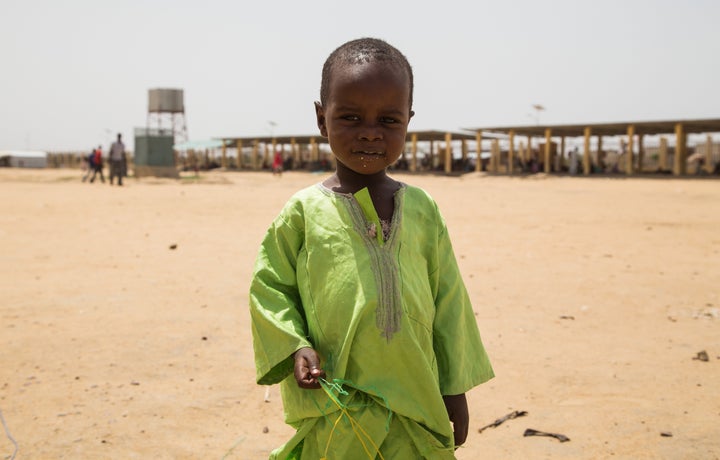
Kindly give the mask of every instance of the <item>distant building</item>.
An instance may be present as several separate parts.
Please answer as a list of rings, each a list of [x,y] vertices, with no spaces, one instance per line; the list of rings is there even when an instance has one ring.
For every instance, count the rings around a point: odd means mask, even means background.
[[[47,167],[47,152],[41,151],[0,151],[0,167],[10,167],[33,168],[43,168]]]

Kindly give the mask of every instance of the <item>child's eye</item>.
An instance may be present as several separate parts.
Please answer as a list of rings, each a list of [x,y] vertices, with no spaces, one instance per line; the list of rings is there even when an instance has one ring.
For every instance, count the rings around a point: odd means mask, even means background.
[[[359,117],[355,115],[345,115],[341,116],[341,119],[349,121],[355,121],[359,120]]]
[[[391,124],[398,123],[398,120],[393,118],[388,117],[384,117],[379,120],[383,123],[387,124]]]

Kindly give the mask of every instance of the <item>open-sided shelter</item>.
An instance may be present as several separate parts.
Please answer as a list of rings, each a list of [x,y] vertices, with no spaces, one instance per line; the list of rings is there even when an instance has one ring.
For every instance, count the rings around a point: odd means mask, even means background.
[[[686,175],[687,159],[687,134],[720,133],[720,119],[694,119],[687,120],[644,121],[585,124],[516,126],[468,128],[467,131],[475,131],[479,143],[487,133],[507,135],[509,143],[507,172],[512,174],[515,154],[515,138],[521,136],[527,137],[528,152],[534,138],[544,139],[543,154],[544,172],[551,173],[551,150],[554,139],[560,138],[560,152],[565,152],[565,140],[569,137],[580,137],[584,138],[583,161],[582,168],[585,175],[590,174],[592,165],[590,148],[592,135],[597,137],[597,151],[602,152],[603,136],[621,136],[626,138],[627,152],[625,159],[625,174],[634,174],[643,163],[645,153],[643,137],[647,135],[674,135],[676,148],[671,172],[675,175]],[[660,169],[669,170],[667,148],[667,142],[661,142],[660,153]],[[707,141],[705,167],[709,172],[712,167],[712,139],[708,134]],[[634,154],[636,135],[638,143],[637,155]],[[499,155],[499,152],[493,152],[493,156]],[[497,165],[497,159],[490,163]]]
[[[223,144],[222,165],[226,166],[228,162],[226,147],[235,147],[238,153],[237,167],[256,170],[268,165],[272,160],[272,156],[275,151],[281,151],[284,156],[292,158],[293,165],[297,168],[309,167],[314,170],[320,162],[334,163],[334,159],[327,145],[327,139],[319,135],[284,135],[276,136],[219,137]],[[476,136],[467,133],[433,130],[408,132],[406,140],[409,150],[406,149],[401,160],[407,163],[407,170],[416,171],[422,169],[419,159],[419,143],[429,143],[428,156],[425,161],[427,169],[433,169],[437,166],[449,174],[453,169],[453,155],[452,142],[461,141],[461,162],[467,160],[468,154],[467,140],[476,140]],[[251,148],[250,153],[246,156],[242,152]],[[439,143],[444,143],[442,148],[434,148]],[[408,159],[405,154],[410,154]]]

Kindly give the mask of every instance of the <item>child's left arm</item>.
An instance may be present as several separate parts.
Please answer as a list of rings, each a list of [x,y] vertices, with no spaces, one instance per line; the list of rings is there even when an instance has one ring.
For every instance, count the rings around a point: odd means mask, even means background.
[[[454,439],[455,446],[460,446],[465,442],[468,434],[469,418],[468,406],[465,394],[456,395],[447,395],[442,397],[451,422],[453,423]]]
[[[435,302],[435,315],[433,323],[433,346],[438,367],[440,390],[442,395],[460,395],[493,377],[493,371],[481,340],[476,318],[464,283],[455,256],[447,231],[444,227],[438,237],[436,268],[429,274]]]
[[[439,233],[434,270],[429,274],[435,301],[435,315],[433,327],[433,346],[438,366],[440,389],[449,418],[453,425],[454,437],[456,446],[463,444],[467,438],[469,421],[468,408],[465,393],[473,387],[492,378],[494,374],[481,340],[474,312],[465,286],[462,279],[449,236],[443,222]]]

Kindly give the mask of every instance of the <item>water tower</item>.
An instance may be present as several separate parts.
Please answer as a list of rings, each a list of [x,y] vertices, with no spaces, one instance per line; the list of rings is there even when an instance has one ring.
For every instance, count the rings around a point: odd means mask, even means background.
[[[184,112],[183,89],[149,89],[147,123],[146,128],[135,128],[134,172],[136,177],[150,176],[169,177],[178,178],[178,174],[174,149],[175,144],[187,141],[187,131]]]
[[[161,133],[172,133],[175,145],[189,140],[188,139],[184,108],[184,98],[182,89],[160,88],[149,89],[148,100],[148,106],[147,125],[148,131],[152,130]]]

